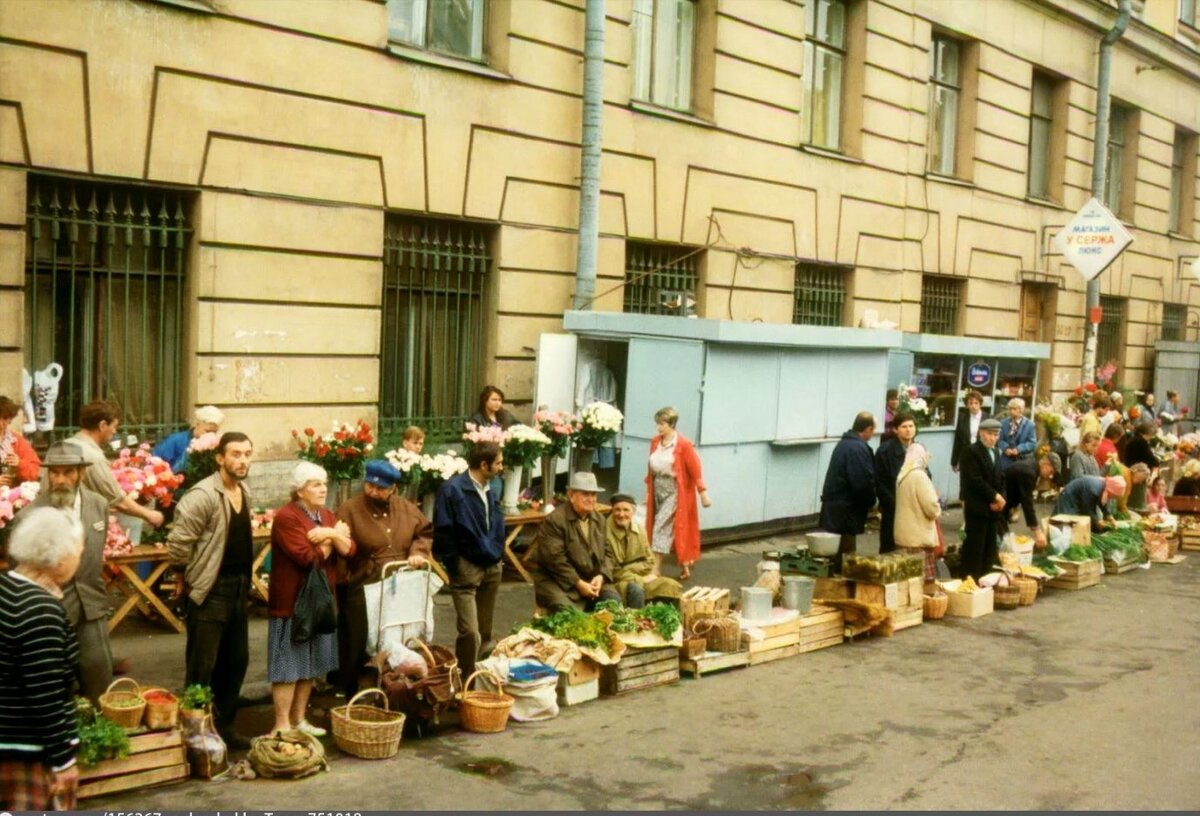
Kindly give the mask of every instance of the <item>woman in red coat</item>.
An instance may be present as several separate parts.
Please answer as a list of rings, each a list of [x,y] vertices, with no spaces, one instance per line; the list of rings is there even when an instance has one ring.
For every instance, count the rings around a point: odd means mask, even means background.
[[[41,462],[30,443],[10,427],[20,411],[20,407],[8,397],[0,395],[0,486],[14,486],[22,482],[37,481],[40,476]]]
[[[657,574],[662,575],[662,557],[673,550],[680,567],[680,580],[688,580],[692,566],[700,557],[700,539],[696,497],[697,492],[704,507],[712,506],[704,483],[700,459],[692,443],[676,431],[678,412],[668,406],[658,411],[654,417],[658,434],[651,442],[647,480],[647,512],[646,527],[651,533],[651,546],[656,558]]]

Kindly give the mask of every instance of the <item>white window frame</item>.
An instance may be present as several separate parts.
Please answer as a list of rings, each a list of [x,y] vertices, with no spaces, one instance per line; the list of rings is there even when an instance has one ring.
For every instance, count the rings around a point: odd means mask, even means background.
[[[679,111],[691,112],[693,100],[693,72],[697,17],[699,10],[697,0],[633,0],[631,26],[633,40],[633,56],[631,70],[633,81],[631,97],[635,100]]]
[[[928,166],[931,173],[952,178],[957,168],[958,126],[963,84],[962,71],[963,42],[952,37],[935,34],[930,47],[929,81],[930,85],[928,143]],[[939,97],[943,99],[943,109],[950,111],[949,115],[939,120],[936,114]],[[947,65],[951,54],[953,66]]]
[[[1106,167],[1104,197],[1104,203],[1114,213],[1119,214],[1121,206],[1127,123],[1130,110],[1118,104],[1112,104],[1110,109],[1109,128],[1105,157]]]
[[[484,40],[487,0],[459,0],[469,5],[472,18],[470,35],[471,41],[468,53],[446,48],[437,48],[429,45],[432,38],[430,29],[436,18],[429,14],[431,4],[446,3],[453,0],[387,0],[388,24],[388,37],[390,41],[459,58],[480,62],[485,61]]]
[[[848,10],[844,0],[809,0],[805,7],[804,78],[804,98],[801,112],[802,142],[835,151],[841,149],[841,133],[843,90],[847,59],[846,35]],[[828,37],[830,15],[836,11],[841,17]],[[819,128],[816,113],[819,107],[824,127]],[[836,73],[831,75],[826,67],[835,65]],[[823,101],[819,106],[815,100],[819,98]]]
[[[1032,77],[1030,118],[1027,192],[1030,197],[1045,200],[1050,199],[1051,173],[1050,153],[1053,134],[1055,80],[1048,75],[1035,71]],[[1041,182],[1040,187],[1036,183],[1035,166],[1040,158]],[[1039,88],[1045,92],[1044,107],[1039,105]]]

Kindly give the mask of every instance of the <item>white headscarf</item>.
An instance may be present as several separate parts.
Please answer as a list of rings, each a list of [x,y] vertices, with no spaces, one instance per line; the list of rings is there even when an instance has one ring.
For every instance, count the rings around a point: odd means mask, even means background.
[[[306,461],[301,461],[294,468],[291,475],[290,490],[294,492],[302,489],[311,481],[327,481],[327,474],[324,468],[314,463]]]
[[[909,445],[906,451],[905,459],[897,478],[897,483],[903,480],[908,474],[917,469],[927,470],[929,463],[929,455],[927,450],[920,443],[914,442]]]

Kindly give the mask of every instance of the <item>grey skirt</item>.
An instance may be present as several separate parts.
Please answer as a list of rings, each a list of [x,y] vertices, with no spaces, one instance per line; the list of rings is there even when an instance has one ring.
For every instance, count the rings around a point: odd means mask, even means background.
[[[291,618],[273,618],[269,618],[268,638],[268,680],[272,683],[288,683],[325,677],[328,673],[339,668],[336,633],[321,634],[304,643],[293,643],[291,639]]]

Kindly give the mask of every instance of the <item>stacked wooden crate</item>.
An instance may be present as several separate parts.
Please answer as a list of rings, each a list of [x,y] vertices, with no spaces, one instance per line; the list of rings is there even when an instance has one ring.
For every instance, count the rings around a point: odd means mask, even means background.
[[[129,791],[186,780],[190,772],[181,729],[166,730],[130,736],[130,753],[126,758],[106,760],[91,766],[80,766],[77,797],[81,799]]]
[[[678,682],[680,678],[679,647],[662,647],[647,649],[628,649],[616,664],[601,667],[599,681],[600,693],[607,696]]]
[[[814,603],[808,612],[799,618],[800,628],[799,653],[805,653],[841,644],[844,639],[844,611]]]
[[[1060,574],[1049,580],[1047,586],[1060,589],[1079,590],[1100,584],[1102,575],[1104,571],[1102,559],[1094,559],[1078,562],[1052,558],[1054,565],[1060,569]]]
[[[923,622],[923,577],[906,579],[888,584],[874,584],[861,581],[854,582],[854,598],[862,602],[884,607],[887,612],[887,619],[872,629],[873,633],[890,636],[897,631],[919,625]]]
[[[743,647],[749,654],[749,665],[753,666],[801,654],[800,643],[801,621],[797,615],[778,623],[762,622],[744,623],[741,638]]]

